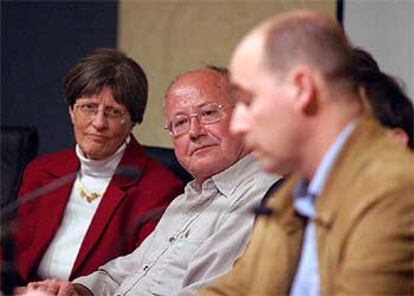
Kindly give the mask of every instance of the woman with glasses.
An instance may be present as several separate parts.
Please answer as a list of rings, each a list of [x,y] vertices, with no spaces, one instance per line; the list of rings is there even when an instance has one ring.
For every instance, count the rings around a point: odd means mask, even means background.
[[[14,225],[14,239],[16,251],[16,268],[23,283],[44,278],[72,279],[89,273],[113,258],[127,254],[136,248],[153,229],[157,221],[153,215],[168,205],[172,199],[182,191],[183,185],[170,171],[147,157],[142,147],[134,138],[131,133],[134,126],[142,122],[147,100],[147,81],[145,73],[137,63],[123,54],[113,49],[100,49],[83,59],[70,70],[64,80],[64,93],[73,126],[76,144],[74,148],[40,157],[29,164],[25,172],[19,196],[21,204]],[[26,202],[23,198],[42,188],[48,188],[41,197]]]

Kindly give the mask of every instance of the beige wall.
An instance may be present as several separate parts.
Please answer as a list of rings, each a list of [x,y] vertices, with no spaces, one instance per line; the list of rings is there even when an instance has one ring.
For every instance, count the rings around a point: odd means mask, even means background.
[[[269,16],[294,8],[308,8],[320,10],[335,16],[336,6],[336,1],[288,0],[260,1],[256,0],[244,1],[225,0],[217,1],[200,0],[186,1],[181,0],[147,1],[139,0],[135,1],[127,0],[121,0],[119,11],[119,33],[118,48],[125,52],[141,64],[148,75],[149,83],[149,100],[143,125],[134,128],[134,133],[141,143],[156,146],[171,147],[170,137],[167,131],[163,129],[165,122],[162,111],[163,92],[178,73],[208,64],[223,66],[227,65],[232,50],[243,35],[256,24]]]

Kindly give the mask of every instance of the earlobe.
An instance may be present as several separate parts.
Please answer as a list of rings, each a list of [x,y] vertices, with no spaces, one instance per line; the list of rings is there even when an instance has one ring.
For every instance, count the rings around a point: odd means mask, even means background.
[[[403,129],[399,128],[393,128],[392,131],[393,135],[397,138],[397,140],[401,142],[404,146],[408,146],[409,138],[407,134]]]
[[[135,122],[131,122],[130,125],[130,133],[131,133],[136,124]]]

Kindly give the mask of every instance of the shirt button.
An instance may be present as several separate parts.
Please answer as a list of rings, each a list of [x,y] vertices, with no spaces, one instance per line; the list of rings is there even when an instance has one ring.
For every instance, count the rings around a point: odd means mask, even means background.
[[[175,241],[175,237],[170,237],[169,240],[170,243],[173,243]]]
[[[147,265],[146,264],[143,268],[143,272],[144,271],[148,270],[149,266]]]

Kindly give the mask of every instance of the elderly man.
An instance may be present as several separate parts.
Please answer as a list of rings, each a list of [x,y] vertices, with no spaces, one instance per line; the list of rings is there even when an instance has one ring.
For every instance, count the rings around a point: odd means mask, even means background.
[[[196,293],[204,284],[229,271],[234,261],[244,251],[254,220],[252,210],[259,202],[276,178],[260,171],[258,165],[240,139],[230,136],[228,128],[234,103],[234,99],[226,71],[215,67],[189,71],[179,76],[168,89],[166,94],[165,109],[169,129],[173,137],[173,142],[176,155],[181,165],[189,171],[195,179],[185,187],[185,193],[177,197],[167,209],[153,233],[130,255],[118,258],[100,267],[98,271],[87,276],[76,279],[73,284],[57,281],[49,281],[29,284],[29,291],[38,289],[61,295],[188,295]]]
[[[239,102],[234,112],[230,128],[236,135],[243,135],[248,147],[252,148],[267,171],[292,174],[267,204],[272,215],[258,219],[248,248],[231,273],[212,285],[204,295],[335,295],[410,294],[414,293],[414,161],[412,153],[400,144],[388,129],[382,127],[368,115],[363,113],[352,62],[352,50],[342,29],[332,18],[313,12],[294,11],[271,19],[253,30],[238,46],[231,61],[232,79],[235,84],[249,92],[251,96]]]

